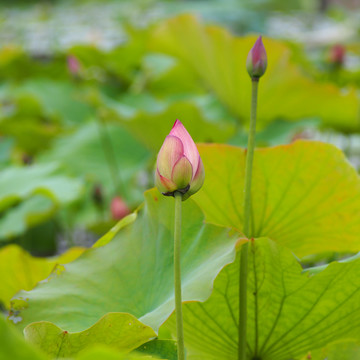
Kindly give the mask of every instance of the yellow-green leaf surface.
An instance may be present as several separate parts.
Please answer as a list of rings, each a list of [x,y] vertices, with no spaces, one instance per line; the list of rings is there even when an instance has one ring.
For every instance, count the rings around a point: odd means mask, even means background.
[[[254,237],[266,236],[291,249],[300,257],[311,254],[329,251],[351,252],[360,250],[360,179],[341,151],[332,145],[319,142],[298,141],[289,145],[256,149],[254,161],[252,189],[252,232]],[[205,166],[206,177],[204,185],[195,200],[204,212],[209,222],[225,226],[230,226],[242,231],[243,223],[243,198],[245,159],[245,150],[231,145],[200,145],[199,150]]]
[[[302,268],[289,250],[266,238],[259,238],[252,242],[249,247],[248,282],[248,302],[247,347],[248,359],[275,360],[299,359],[310,351],[322,348],[329,343],[354,337],[359,338],[360,324],[360,259],[347,263],[332,263],[322,272],[311,277],[302,273]],[[240,257],[238,256],[236,262],[225,267],[216,279],[211,297],[203,303],[197,302],[189,302],[183,306],[184,318],[185,343],[188,353],[187,360],[233,360],[237,360],[239,275]],[[175,318],[173,314],[163,326],[175,332]]]
[[[250,106],[251,82],[246,69],[246,58],[256,39],[252,36],[239,38],[232,35],[225,29],[217,26],[204,26],[195,16],[187,15],[182,15],[166,21],[155,30],[150,45],[151,50],[175,56],[185,62],[199,77],[242,121],[248,121]],[[268,67],[264,76],[260,81],[259,98],[261,105],[258,110],[258,123],[262,125],[277,118],[294,119],[316,116],[322,119],[325,124],[344,130],[355,130],[359,128],[359,103],[355,89],[350,88],[345,91],[330,84],[320,83],[304,76],[292,60],[291,49],[281,42],[265,38],[264,43],[267,51],[268,61]]]
[[[0,301],[4,304],[7,309],[10,305],[10,300],[19,290],[31,290],[40,281],[45,279],[55,270],[59,270],[58,265],[68,263],[76,259],[85,249],[77,247],[71,249],[60,256],[49,258],[40,258],[34,257],[17,245],[9,245],[0,249],[0,276],[1,280],[0,285]]]
[[[100,344],[110,346],[115,348],[122,352],[130,352],[156,336],[155,332],[149,327],[138,321],[134,316],[124,313],[109,313],[88,329],[81,332],[71,333],[58,327],[50,322],[36,322],[28,325],[24,330],[25,338],[49,355],[52,358],[56,357],[65,358],[73,357],[81,351],[92,346]]]
[[[80,258],[67,265],[60,275],[51,277],[48,282],[40,284],[30,292],[21,291],[12,302],[12,309],[18,320],[18,327],[22,328],[35,321],[49,321],[70,332],[82,331],[92,325],[108,312],[124,312],[132,314],[145,324],[150,326],[156,331],[174,309],[173,276],[173,247],[174,201],[173,197],[164,197],[154,188],[145,193],[145,204],[139,211],[135,221],[122,228],[110,242],[103,246],[87,250]],[[183,300],[204,300],[210,295],[214,278],[223,266],[234,260],[235,254],[235,244],[238,238],[236,234],[230,235],[228,229],[204,223],[204,215],[194,201],[190,199],[183,204],[182,249]]]
[[[0,360],[45,360],[46,356],[44,355],[38,350],[33,346],[25,341],[22,335],[10,324],[6,322],[4,318],[0,314]]]

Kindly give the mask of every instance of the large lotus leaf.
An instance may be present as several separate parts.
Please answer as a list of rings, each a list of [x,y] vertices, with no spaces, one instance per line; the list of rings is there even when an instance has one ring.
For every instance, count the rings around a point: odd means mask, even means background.
[[[0,360],[8,360],[12,359],[21,360],[45,360],[46,356],[42,354],[37,349],[26,342],[16,329],[14,329],[12,325],[6,322],[3,316],[0,316]]]
[[[138,321],[134,316],[124,313],[109,313],[103,317],[91,327],[81,332],[71,333],[58,327],[52,323],[43,321],[30,324],[24,329],[24,334],[26,339],[41,349],[51,357],[56,357],[67,358],[75,356],[81,351],[95,345],[107,345],[115,348],[122,352],[130,352],[156,336],[155,332],[149,327]]]
[[[82,97],[84,96],[79,86],[65,81],[55,81],[47,79],[33,79],[23,83],[20,87],[16,89],[16,93],[23,94],[29,94],[37,98],[45,113],[51,116],[57,116],[65,125],[73,125],[78,124],[88,119],[93,113],[93,112]]]
[[[68,172],[75,176],[80,176],[85,177],[92,184],[97,183],[102,185],[104,197],[109,198],[115,194],[113,161],[117,168],[115,171],[117,175],[117,180],[120,185],[124,197],[133,204],[138,204],[142,197],[142,190],[138,180],[138,176],[148,160],[150,155],[144,146],[133,138],[127,131],[120,126],[111,125],[107,124],[105,128],[100,128],[94,119],[92,122],[82,126],[76,132],[58,139],[51,150],[42,156],[38,161],[42,162],[57,161],[64,165]],[[94,221],[96,214],[96,210],[94,204],[89,201],[84,210],[90,214],[83,217],[84,212],[74,215],[86,220],[81,223]],[[112,142],[110,148],[108,142]],[[91,200],[91,194],[87,198]]]
[[[247,347],[248,359],[277,360],[297,359],[312,350],[324,347],[328,343],[359,336],[360,324],[360,260],[342,264],[334,262],[322,272],[310,277],[302,272],[302,268],[290,251],[265,238],[252,240],[249,247],[248,288],[248,334]],[[216,279],[211,297],[206,302],[190,302],[183,305],[185,341],[189,360],[211,359],[236,360],[237,356],[239,274],[240,256],[238,256],[236,262],[225,267]],[[163,326],[175,331],[175,319],[173,314]]]
[[[78,180],[56,174],[58,166],[54,164],[46,164],[42,165],[35,165],[28,167],[10,167],[3,171],[0,180],[0,212],[10,206],[14,205],[15,203],[30,197],[36,194],[40,194],[49,198],[57,205],[66,204],[78,198],[82,189],[81,182]]]
[[[312,119],[305,119],[294,122],[279,120],[274,121],[263,129],[257,132],[255,142],[256,146],[263,147],[268,146],[272,146],[291,143],[294,139],[298,138],[300,133],[301,135],[304,130],[308,131],[315,128],[319,125],[319,121]],[[236,135],[227,142],[228,144],[237,146],[246,147],[248,142],[248,133],[241,129]]]
[[[91,45],[77,45],[68,50],[69,54],[76,56],[80,63],[81,68],[80,72],[80,76],[87,80],[110,80],[108,83],[126,87],[130,85],[138,74],[138,70],[140,66],[142,58],[146,48],[146,42],[149,32],[148,28],[131,28],[129,25],[126,30],[126,41],[122,41],[121,44],[108,51],[104,51]],[[118,80],[119,83],[114,82]]]
[[[81,257],[66,266],[66,270],[56,277],[52,277],[47,283],[40,284],[31,292],[20,292],[12,302],[12,310],[20,321],[17,325],[21,328],[34,321],[49,321],[70,332],[79,332],[89,327],[107,312],[124,312],[132,314],[145,324],[151,326],[155,331],[174,309],[173,280],[173,243],[174,199],[160,195],[155,189],[145,193],[145,203],[134,222],[120,230],[118,234],[106,245],[86,251]],[[210,295],[213,281],[220,269],[234,259],[235,253],[234,249],[237,237],[229,234],[228,229],[206,224],[201,210],[190,199],[183,203],[182,254],[183,301],[194,300],[204,300]]]
[[[196,142],[225,142],[234,134],[235,130],[234,122],[229,119],[229,115],[219,106],[209,103],[202,106],[201,102],[202,98],[178,100],[168,104],[157,101],[151,97],[147,96],[134,96],[123,98],[120,102],[109,99],[105,99],[106,105],[115,112],[118,121],[132,133],[144,144],[150,149],[155,152],[159,150],[165,138],[168,134],[176,119],[181,120]],[[211,111],[215,113],[219,117],[216,119],[211,119],[211,114],[205,110],[206,106],[212,106]],[[131,103],[136,102],[136,107]]]
[[[56,207],[50,199],[41,195],[36,195],[23,201],[17,206],[8,210],[0,220],[0,239],[7,239],[15,237],[24,233],[28,229],[49,219],[53,216],[56,210]]]
[[[50,54],[52,56],[34,56],[28,51],[13,43],[7,46],[3,46],[0,51],[0,74],[1,82],[9,81],[18,83],[29,78],[39,78],[43,79],[45,78],[60,79],[65,77],[68,73],[66,66],[65,56],[59,52]]]
[[[0,129],[1,133],[14,139],[16,146],[26,153],[33,155],[43,150],[49,146],[54,138],[60,133],[61,127],[56,118],[48,116],[42,107],[38,99],[34,96],[27,93],[18,93],[14,94],[11,86],[4,86],[0,97],[3,102],[2,111],[0,118]]]
[[[203,26],[194,15],[182,15],[162,23],[154,32],[150,46],[151,50],[175,56],[183,60],[199,77],[242,121],[246,122],[249,118],[251,89],[251,82],[246,69],[246,56],[256,40],[253,36],[239,38],[232,36],[226,29],[216,26]],[[355,89],[349,89],[345,91],[329,83],[319,83],[303,75],[301,71],[293,62],[290,48],[279,41],[265,39],[264,43],[267,50],[268,60],[268,67],[264,78],[260,81],[258,118],[259,126],[278,118],[297,119],[315,116],[321,118],[324,124],[348,131],[359,130],[359,103]]]
[[[43,165],[34,165],[30,167],[9,167],[3,171],[0,181],[0,211],[6,210],[0,220],[0,239],[5,240],[19,235],[23,233],[28,229],[45,221],[52,217],[59,207],[66,205],[78,199],[82,192],[82,181],[57,174],[57,166],[54,164],[45,164]]]
[[[1,280],[0,287],[0,301],[8,308],[10,304],[10,300],[19,290],[31,290],[40,281],[45,279],[54,271],[60,270],[58,265],[68,263],[76,259],[84,250],[83,248],[77,247],[72,248],[60,256],[48,258],[40,258],[34,257],[17,245],[9,245],[0,249],[0,276]]]
[[[254,160],[252,192],[252,236],[257,237],[266,236],[290,248],[300,257],[311,254],[329,251],[351,252],[360,250],[360,179],[341,151],[332,145],[313,141],[298,141],[289,145],[256,149]],[[202,190],[195,199],[204,212],[208,221],[225,226],[230,226],[242,231],[243,225],[243,199],[245,156],[245,149],[226,145],[200,145],[199,150],[205,166],[206,180]]]
[[[199,82],[196,74],[188,69],[187,65],[171,56],[163,54],[148,54],[144,59],[143,63],[144,71],[147,77],[146,87],[151,93],[168,98],[172,94],[183,94],[188,93],[193,95],[196,94],[201,94],[207,92],[202,83]]]

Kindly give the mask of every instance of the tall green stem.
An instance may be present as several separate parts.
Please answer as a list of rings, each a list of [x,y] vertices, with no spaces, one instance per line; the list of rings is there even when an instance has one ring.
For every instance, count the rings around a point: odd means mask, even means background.
[[[257,98],[258,84],[259,78],[252,78],[252,98],[251,103],[250,126],[248,138],[248,143],[246,157],[244,196],[244,233],[246,237],[250,239],[252,235],[251,232],[251,191],[252,169],[255,145],[256,121]],[[247,283],[248,261],[248,243],[242,244],[241,252],[239,282],[239,309],[238,354],[238,360],[246,360],[246,356],[247,336],[246,332],[247,328]]]
[[[174,273],[175,295],[176,324],[177,328],[178,360],[185,360],[184,340],[183,329],[182,304],[181,283],[181,267],[180,263],[181,257],[181,222],[182,200],[182,194],[179,192],[175,192],[174,196],[175,198],[175,215],[174,238]]]

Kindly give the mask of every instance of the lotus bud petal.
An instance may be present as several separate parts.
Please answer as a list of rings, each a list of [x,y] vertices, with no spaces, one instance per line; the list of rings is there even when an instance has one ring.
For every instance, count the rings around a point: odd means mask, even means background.
[[[264,75],[265,71],[267,67],[267,56],[265,48],[262,41],[261,35],[256,41],[253,47],[250,51],[247,58],[246,65],[247,70],[249,74],[252,79],[257,79]]]
[[[166,138],[159,152],[157,159],[157,167],[155,177],[155,184],[160,192],[167,196],[174,196],[175,192],[179,192],[183,194],[183,200],[194,194],[200,189],[203,184],[205,174],[203,164],[196,146],[190,135],[180,121],[176,120],[175,124],[169,134]]]
[[[175,191],[177,187],[175,183],[163,176],[159,174],[158,168],[156,171],[155,180],[155,184],[158,189],[161,193],[170,193]]]
[[[186,156],[182,156],[176,163],[173,168],[171,177],[173,182],[180,188],[186,188],[190,183],[192,179],[192,172],[193,174],[192,166],[190,162],[187,158]]]

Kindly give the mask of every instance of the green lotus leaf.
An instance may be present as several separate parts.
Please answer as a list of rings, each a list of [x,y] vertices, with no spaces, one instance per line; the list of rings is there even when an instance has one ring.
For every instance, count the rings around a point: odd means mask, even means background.
[[[36,195],[23,201],[17,206],[6,212],[0,220],[0,239],[8,239],[23,234],[28,229],[51,218],[55,213],[57,209],[51,199],[48,198],[41,195]]]
[[[149,47],[153,51],[175,56],[185,62],[189,67],[210,90],[215,92],[221,101],[229,107],[239,118],[243,122],[247,122],[249,118],[251,89],[251,82],[245,66],[247,54],[257,39],[253,36],[239,38],[231,35],[227,30],[218,26],[205,26],[193,15],[181,15],[163,22],[155,29]],[[294,64],[291,49],[282,42],[265,38],[264,43],[267,50],[268,62],[268,67],[259,87],[259,98],[261,105],[258,110],[258,124],[262,126],[279,118],[291,120],[301,119],[309,117],[319,117],[325,125],[346,131],[359,130],[359,102],[355,88],[341,89],[332,84],[318,82],[304,75],[299,67]]]
[[[102,185],[104,198],[109,202],[111,198],[117,190],[122,192],[124,197],[133,205],[137,205],[142,200],[142,190],[138,178],[139,172],[145,167],[150,155],[144,146],[133,138],[126,130],[119,126],[113,125],[106,125],[105,131],[93,118],[93,122],[85,124],[69,135],[65,136],[59,137],[50,151],[40,157],[39,161],[45,163],[56,161],[63,165],[67,172],[75,176],[85,176],[91,185],[97,183]],[[91,199],[91,193],[94,189],[91,187],[88,191],[89,193],[85,200],[89,200],[84,204],[82,211],[76,211],[74,215],[81,223],[90,223],[95,221],[98,214],[98,210]],[[114,178],[116,178],[118,189],[115,189]],[[108,148],[108,141],[111,141],[111,148]],[[114,175],[114,161],[117,168]],[[112,155],[109,159],[109,151]]]
[[[204,97],[198,97],[195,99],[180,99],[169,102],[171,103],[159,102],[150,96],[141,95],[137,96],[126,96],[118,102],[110,99],[104,99],[106,106],[113,111],[117,120],[145,145],[154,152],[158,152],[164,140],[170,131],[176,119],[181,120],[195,141],[200,142],[225,142],[234,134],[235,130],[234,122],[229,115],[222,107],[215,103],[211,103],[211,99]],[[217,113],[218,119],[211,118],[211,112]],[[206,107],[210,107],[212,111],[206,111]]]
[[[8,105],[3,107],[0,117],[0,130],[2,134],[13,139],[17,147],[23,152],[28,155],[35,155],[40,152],[49,147],[54,138],[62,132],[61,125],[57,117],[46,114],[38,98],[25,92],[13,93],[11,87],[4,86],[4,91],[0,93],[1,101]]]
[[[78,258],[85,249],[84,248],[76,247],[70,249],[60,256],[48,258],[42,258],[34,257],[17,245],[9,245],[0,249],[0,276],[1,280],[0,285],[0,303],[2,302],[7,309],[10,305],[10,300],[19,290],[31,290],[40,281],[45,279],[54,271],[60,271],[61,269],[59,265],[68,263]]]
[[[57,204],[66,204],[77,199],[82,189],[81,182],[62,175],[55,174],[59,166],[52,164],[35,165],[28,167],[10,167],[3,171],[0,181],[0,211],[9,207],[24,199],[28,198],[36,194],[40,194],[49,198]]]
[[[0,211],[6,210],[0,220],[0,240],[4,240],[22,234],[28,229],[45,221],[52,217],[59,208],[69,204],[78,199],[82,191],[82,183],[80,180],[57,174],[58,170],[58,165],[49,163],[41,165],[33,165],[30,167],[9,167],[3,170],[0,182]]]
[[[76,356],[81,351],[89,347],[97,345],[105,345],[113,347],[122,352],[130,352],[156,336],[155,332],[149,327],[138,321],[134,316],[124,313],[109,313],[103,317],[91,327],[83,331],[72,333],[62,329],[49,322],[42,321],[29,324],[24,330],[24,334],[26,339],[41,349],[52,358],[67,358]]]
[[[24,94],[28,94],[35,97],[38,100],[46,114],[59,118],[63,124],[72,126],[73,125],[78,124],[92,116],[93,112],[89,106],[85,102],[82,98],[84,96],[81,91],[81,87],[70,82],[61,80],[39,79],[30,79],[17,88],[15,93]]]
[[[125,312],[133,315],[145,324],[150,326],[156,331],[174,309],[173,280],[173,243],[174,199],[162,196],[157,189],[145,192],[145,203],[134,222],[122,228],[114,238],[105,245],[85,251],[82,256],[66,266],[59,276],[52,276],[48,282],[40,284],[30,292],[21,291],[12,301],[12,311],[16,316],[19,328],[23,328],[30,323],[38,321],[49,321],[70,332],[79,332],[91,326],[101,317],[109,312]],[[233,260],[235,255],[235,244],[238,238],[235,234],[230,235],[228,229],[204,223],[204,216],[194,201],[190,199],[183,204],[182,251],[182,267],[183,297],[184,301],[195,300],[204,300],[210,295],[213,281],[222,267]]]
[[[360,223],[358,215],[360,211],[360,179],[341,151],[332,145],[313,141],[298,141],[289,145],[256,149],[254,160],[252,191],[252,236],[257,237],[266,236],[277,242],[290,248],[298,257],[327,251],[352,252],[360,251]],[[204,212],[209,222],[242,230],[243,224],[243,200],[245,157],[245,150],[237,147],[215,144],[198,146],[205,167],[206,179],[202,190],[195,199],[197,203]]]
[[[302,268],[289,250],[266,238],[252,240],[249,247],[248,288],[248,298],[247,351],[249,359],[274,360],[297,359],[310,351],[322,348],[329,343],[343,339],[354,338],[359,339],[360,321],[360,260],[347,263],[332,263],[323,272],[310,277],[302,272]],[[203,303],[199,302],[190,302],[183,305],[185,343],[188,353],[188,359],[195,360],[205,359],[210,360],[214,359],[233,360],[237,359],[239,288],[239,277],[240,255],[235,262],[225,267],[215,280],[213,293],[209,299]],[[175,333],[175,318],[173,314],[163,326]]]

